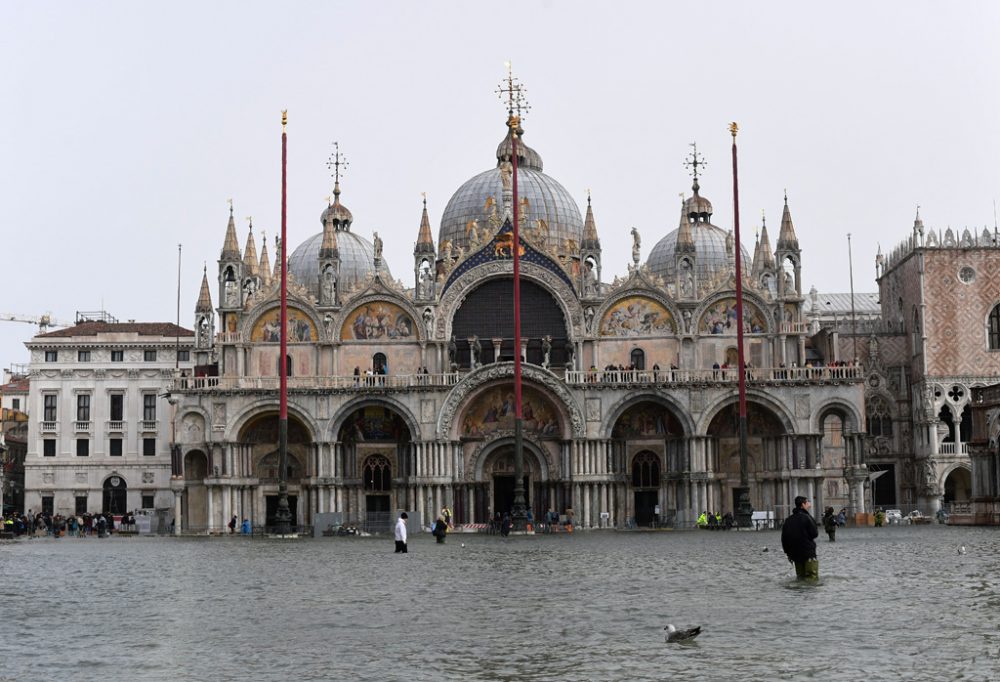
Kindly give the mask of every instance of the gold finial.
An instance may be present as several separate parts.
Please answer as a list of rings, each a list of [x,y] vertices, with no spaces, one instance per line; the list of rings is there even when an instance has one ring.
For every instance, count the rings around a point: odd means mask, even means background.
[[[230,213],[232,216],[233,210],[233,200],[234,199],[230,198],[226,201],[228,201]]]
[[[287,109],[283,109],[285,110],[282,110],[282,130],[283,134],[285,132],[285,128],[287,124]]]
[[[422,199],[424,208],[426,208],[427,200],[427,193],[425,192],[421,192]]]
[[[525,97],[526,90],[516,77],[512,73],[512,65],[510,61],[506,61],[507,76],[501,82],[496,91],[500,100],[506,100],[508,112],[508,124],[516,134],[520,134],[520,118],[530,110],[530,106]]]
[[[738,131],[738,126],[735,121],[730,123],[729,128],[728,128],[735,141]]]
[[[249,224],[249,230],[252,232],[253,227],[252,222],[252,216],[249,216],[246,218]]]

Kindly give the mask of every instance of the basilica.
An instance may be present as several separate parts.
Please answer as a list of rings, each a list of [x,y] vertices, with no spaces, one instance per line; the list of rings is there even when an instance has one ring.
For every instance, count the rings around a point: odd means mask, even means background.
[[[289,459],[286,473],[295,522],[307,526],[321,513],[335,512],[350,520],[408,510],[429,519],[448,506],[458,523],[482,523],[513,505],[514,354],[523,356],[524,484],[535,519],[551,510],[572,516],[578,528],[692,524],[702,511],[734,512],[740,477],[737,397],[736,258],[742,262],[751,498],[754,509],[785,516],[795,495],[808,495],[815,505],[866,511],[865,372],[839,344],[818,345],[802,286],[802,256],[786,195],[775,246],[763,224],[751,256],[730,232],[713,224],[713,203],[703,194],[695,155],[693,193],[678,205],[678,223],[661,225],[645,261],[639,231],[602,235],[634,244],[627,275],[604,279],[598,212],[588,196],[584,206],[544,170],[542,155],[523,141],[517,120],[511,118],[493,155],[484,147],[484,167],[455,191],[440,217],[436,240],[426,202],[414,228],[413,269],[399,280],[382,257],[382,239],[361,236],[338,181],[315,234],[299,245],[288,245],[288,355],[280,358],[279,273],[286,246],[276,241],[273,267],[264,242],[259,251],[251,228],[242,249],[231,210],[213,283],[205,272],[196,306],[193,370],[173,379],[167,390],[174,409],[171,486],[184,530],[219,531],[234,514],[264,525],[277,509],[279,372],[283,361],[289,374]],[[521,255],[522,347],[513,347],[513,250]],[[513,238],[512,157],[516,132],[519,242]]]

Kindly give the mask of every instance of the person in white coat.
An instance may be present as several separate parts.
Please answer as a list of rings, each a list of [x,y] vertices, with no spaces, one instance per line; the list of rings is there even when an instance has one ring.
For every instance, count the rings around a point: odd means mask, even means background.
[[[403,512],[398,519],[395,528],[395,553],[407,553],[407,528],[406,523],[408,516],[406,512]]]

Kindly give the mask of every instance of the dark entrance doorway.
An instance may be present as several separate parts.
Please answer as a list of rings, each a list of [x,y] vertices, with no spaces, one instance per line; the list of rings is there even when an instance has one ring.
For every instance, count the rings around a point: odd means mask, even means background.
[[[266,505],[266,526],[273,526],[276,522],[275,517],[277,512],[278,504],[278,495],[268,495],[265,497]],[[298,525],[296,524],[297,514],[297,495],[288,495],[288,503],[293,526]]]
[[[658,492],[655,490],[636,490],[634,493],[635,511],[635,522],[637,526],[652,526],[656,518],[656,507],[658,500]]]
[[[869,465],[869,473],[883,472],[876,477],[872,475],[872,506],[876,509],[880,507],[895,507],[897,504],[896,495],[895,464],[883,464],[873,463]]]
[[[508,513],[512,511],[514,500],[514,491],[515,477],[511,475],[494,475],[494,513]],[[531,508],[530,497],[528,480],[528,476],[524,476],[524,490],[526,507]]]
[[[103,494],[102,511],[106,513],[117,514],[124,514],[127,510],[127,486],[124,480],[119,476],[111,476],[105,482],[103,488]]]
[[[370,495],[372,494],[366,496],[366,511],[370,513],[386,513],[390,512],[390,495]]]

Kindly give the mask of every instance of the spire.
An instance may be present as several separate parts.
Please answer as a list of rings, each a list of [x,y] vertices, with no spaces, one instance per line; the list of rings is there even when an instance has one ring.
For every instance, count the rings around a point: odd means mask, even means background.
[[[245,273],[250,276],[257,276],[258,259],[252,231],[252,218],[247,218],[250,224],[249,231],[244,252]]]
[[[266,234],[262,232],[262,245],[259,266],[259,272],[263,286],[269,286],[272,280],[271,273],[271,268],[267,248]]]
[[[223,246],[220,258],[223,260],[241,260],[241,255],[238,244],[234,218],[232,200],[230,200],[230,214]]]
[[[335,258],[339,257],[338,244],[336,234],[335,219],[331,212],[326,214],[326,219],[324,225],[322,241],[319,256],[322,259]]]
[[[765,269],[775,267],[775,263],[772,250],[770,245],[768,233],[766,227],[766,219],[762,212],[762,226],[760,238],[760,244],[762,259],[762,264]]]
[[[777,246],[778,250],[798,250],[799,246],[793,225],[788,204],[787,191],[784,198],[784,205],[778,241]]]
[[[197,313],[211,313],[213,309],[210,292],[209,285],[207,278],[207,264],[203,271],[203,278],[195,311]]]
[[[682,198],[681,212],[677,237],[675,244],[675,253],[695,253],[696,247],[691,226],[692,220],[688,214],[687,203],[681,194]]]
[[[434,243],[427,209],[426,194],[423,194],[423,207],[421,221],[418,233],[418,238],[415,249],[415,253],[428,253],[433,255],[435,252]]]
[[[913,227],[913,233],[922,236],[924,233],[924,226],[919,211],[920,207],[919,204],[916,208],[916,214]]]
[[[274,268],[272,276],[273,279],[279,279],[281,275],[282,247],[281,241],[276,235],[275,240],[275,248],[276,252],[275,259]]]
[[[584,249],[600,249],[600,241],[592,209],[590,192],[588,189],[587,203],[587,207],[582,244],[580,245]]]

